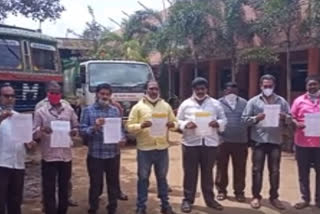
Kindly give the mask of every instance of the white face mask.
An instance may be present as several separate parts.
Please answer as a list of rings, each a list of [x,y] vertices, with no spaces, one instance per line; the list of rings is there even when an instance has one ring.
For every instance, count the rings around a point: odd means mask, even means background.
[[[225,99],[229,102],[235,102],[237,98],[237,95],[236,95],[232,93],[227,95],[226,94]]]
[[[193,93],[194,100],[195,98],[197,101],[201,101],[205,100],[208,96],[209,95],[206,95],[202,97],[201,98],[196,95],[196,93]]]
[[[110,101],[108,100],[99,99],[98,101],[99,105],[101,105],[103,107],[107,107],[110,103]]]
[[[267,88],[265,89],[263,88],[261,89],[263,93],[266,97],[269,97],[273,94],[274,90],[273,88]]]
[[[148,95],[145,96],[145,97],[149,102],[154,103],[158,102],[160,98],[159,94],[158,97],[153,99],[154,98],[152,98]]]

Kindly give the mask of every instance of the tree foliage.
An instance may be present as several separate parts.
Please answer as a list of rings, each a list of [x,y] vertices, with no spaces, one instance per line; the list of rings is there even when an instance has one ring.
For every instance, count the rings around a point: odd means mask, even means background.
[[[61,5],[60,0],[1,0],[0,3],[0,20],[4,19],[10,14],[16,15],[20,14],[26,17],[29,17],[35,20],[42,21],[49,19],[47,20],[54,20],[60,18],[61,13],[66,9]]]

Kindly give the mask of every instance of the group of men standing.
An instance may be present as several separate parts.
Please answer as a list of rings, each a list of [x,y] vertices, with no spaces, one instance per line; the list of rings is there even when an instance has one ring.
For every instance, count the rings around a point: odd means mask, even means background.
[[[305,136],[305,113],[320,113],[320,88],[319,79],[310,76],[306,81],[306,93],[295,100],[291,109],[285,99],[275,93],[276,79],[270,75],[263,75],[260,80],[261,93],[248,101],[238,96],[238,89],[235,83],[226,83],[223,98],[216,100],[208,95],[208,80],[198,77],[192,83],[193,95],[180,105],[176,117],[169,104],[160,98],[159,84],[155,81],[147,82],[145,96],[132,108],[126,125],[127,131],[135,135],[137,140],[137,193],[136,214],[147,214],[146,203],[148,199],[149,178],[153,167],[157,182],[158,196],[161,201],[161,214],[174,214],[169,199],[167,176],[169,165],[168,134],[153,136],[151,129],[162,124],[168,130],[180,130],[183,136],[182,140],[183,168],[183,199],[181,205],[181,212],[191,213],[197,190],[197,183],[200,170],[201,176],[201,188],[206,206],[220,211],[224,208],[217,200],[227,200],[228,172],[228,164],[231,156],[233,168],[233,184],[235,199],[239,202],[245,202],[246,166],[249,144],[252,148],[252,194],[251,207],[257,209],[261,207],[261,194],[264,166],[267,158],[270,187],[270,204],[279,209],[286,209],[279,199],[281,149],[283,129],[292,124],[296,127],[295,140],[299,175],[300,189],[303,201],[295,205],[295,209],[303,209],[311,204],[309,175],[312,166],[316,171],[316,204],[320,209],[320,138]],[[80,134],[88,145],[87,166],[90,181],[89,194],[89,214],[96,214],[99,207],[99,198],[103,189],[103,179],[106,179],[108,198],[107,210],[109,214],[116,214],[120,192],[120,147],[126,143],[125,133],[119,142],[104,144],[103,126],[106,122],[105,118],[117,118],[122,116],[119,108],[112,100],[112,87],[105,83],[96,87],[96,102],[84,109],[79,122],[72,108],[61,100],[61,87],[54,83],[48,92],[48,102],[34,112],[34,139],[40,144],[42,153],[42,182],[44,210],[46,214],[66,214],[68,207],[68,187],[71,176],[72,160],[71,148],[50,148],[52,130],[50,126],[51,122],[56,120],[69,121],[71,125],[70,137]],[[10,142],[11,137],[6,135],[5,124],[12,115],[18,113],[14,111],[15,91],[10,85],[3,85],[0,90],[0,135],[0,213],[17,214],[21,213],[25,149],[30,149],[35,146],[35,142],[20,143]],[[265,109],[267,105],[277,105],[280,109],[278,125],[270,127],[263,125],[266,116]],[[165,121],[164,125],[154,118],[155,113],[161,114]],[[214,183],[219,191],[216,198],[214,194]],[[58,203],[56,203],[56,185],[58,185]],[[213,169],[216,164],[217,168],[215,175]]]

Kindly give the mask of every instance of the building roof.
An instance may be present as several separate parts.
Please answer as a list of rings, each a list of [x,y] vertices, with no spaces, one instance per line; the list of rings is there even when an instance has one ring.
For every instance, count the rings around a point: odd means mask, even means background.
[[[58,44],[58,48],[61,49],[76,50],[85,51],[92,50],[94,46],[94,41],[90,40],[74,38],[57,38]]]

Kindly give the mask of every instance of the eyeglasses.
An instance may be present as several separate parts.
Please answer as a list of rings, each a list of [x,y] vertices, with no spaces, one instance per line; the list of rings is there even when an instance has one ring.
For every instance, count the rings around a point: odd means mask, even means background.
[[[2,96],[8,99],[11,98],[15,98],[15,94],[2,94]]]

